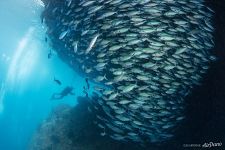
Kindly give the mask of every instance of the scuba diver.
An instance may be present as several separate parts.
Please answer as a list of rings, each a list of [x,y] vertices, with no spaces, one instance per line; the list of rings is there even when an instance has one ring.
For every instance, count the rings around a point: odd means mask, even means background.
[[[60,93],[54,93],[51,98],[51,100],[56,100],[63,99],[65,96],[70,95],[75,95],[75,93],[73,93],[73,89],[75,89],[71,86],[69,86],[65,87]]]

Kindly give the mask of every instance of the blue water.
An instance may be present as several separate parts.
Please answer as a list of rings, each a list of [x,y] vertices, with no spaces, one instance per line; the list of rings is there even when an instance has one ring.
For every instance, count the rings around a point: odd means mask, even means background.
[[[48,60],[47,56],[51,48],[48,43],[45,42],[45,35],[46,27],[41,24],[40,15],[43,8],[42,6],[38,4],[38,0],[1,0],[0,3],[0,60],[0,150],[26,150],[31,139],[32,135],[51,110],[58,105],[62,103],[71,105],[75,105],[77,96],[83,95],[82,90],[83,86],[85,83],[84,79],[76,74],[64,63],[59,59],[56,53],[54,53],[52,58]],[[66,86],[73,86],[76,96],[70,95],[59,101],[50,101],[49,99],[54,92],[59,92]],[[56,84],[53,80],[54,76],[62,82],[61,86]]]

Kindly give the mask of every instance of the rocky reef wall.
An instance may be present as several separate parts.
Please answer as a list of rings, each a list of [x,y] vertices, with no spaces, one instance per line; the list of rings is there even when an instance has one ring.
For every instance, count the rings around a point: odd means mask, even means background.
[[[107,150],[141,150],[146,149],[134,143],[128,143],[115,141],[108,137],[104,137],[99,134],[100,130],[96,125],[95,116],[88,111],[89,99],[80,97],[78,100],[78,106],[73,107],[66,105],[61,105],[54,109],[47,119],[43,122],[34,135],[31,144],[30,142],[29,150]],[[152,146],[153,150],[158,150],[158,148]]]

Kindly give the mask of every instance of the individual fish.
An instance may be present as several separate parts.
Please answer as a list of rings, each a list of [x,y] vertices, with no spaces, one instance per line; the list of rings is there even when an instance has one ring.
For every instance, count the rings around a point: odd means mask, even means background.
[[[86,86],[87,84],[87,89],[90,89],[90,86],[88,78],[85,78]]]
[[[127,86],[126,86],[122,89],[122,93],[126,93],[130,92],[135,88],[137,87],[137,84],[131,84]]]
[[[45,38],[45,42],[47,43],[48,42],[48,38],[46,36]]]
[[[88,89],[87,90],[85,86],[83,86],[83,92],[88,99],[89,95],[87,91]]]
[[[97,33],[91,41],[88,47],[85,52],[85,54],[87,54],[91,51],[97,40],[97,38],[101,35],[98,34]]]
[[[54,82],[58,84],[58,85],[62,85],[62,82],[54,77]]]
[[[70,30],[65,30],[67,31],[63,31],[59,36],[60,41],[61,40],[66,36],[69,31]]]
[[[49,60],[52,56],[53,55],[51,49],[48,54],[48,58]]]
[[[76,41],[74,42],[72,43],[74,44],[72,44],[74,48],[73,49],[74,53],[77,53],[78,49],[78,42]]]
[[[65,0],[69,3],[67,3],[67,7],[71,7],[70,6],[72,2],[72,0]]]

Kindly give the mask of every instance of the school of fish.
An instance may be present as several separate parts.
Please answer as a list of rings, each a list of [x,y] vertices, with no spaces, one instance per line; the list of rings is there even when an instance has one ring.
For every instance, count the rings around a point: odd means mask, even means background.
[[[213,37],[214,28],[212,21],[214,11],[204,5],[204,0],[97,0],[45,0],[45,9],[43,13],[43,21],[48,28],[47,33],[52,42],[63,46],[55,49],[62,58],[66,55],[68,63],[72,66],[79,66],[83,73],[93,81],[100,84],[94,87],[95,91],[92,95],[92,99],[90,103],[89,111],[95,114],[96,118],[95,124],[100,128],[102,136],[108,136],[116,140],[125,141],[131,141],[139,143],[152,143],[166,141],[174,137],[177,128],[185,118],[185,97],[190,94],[193,88],[201,84],[202,78],[209,68],[210,64],[217,59],[211,51],[214,46]]]

